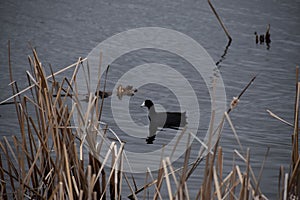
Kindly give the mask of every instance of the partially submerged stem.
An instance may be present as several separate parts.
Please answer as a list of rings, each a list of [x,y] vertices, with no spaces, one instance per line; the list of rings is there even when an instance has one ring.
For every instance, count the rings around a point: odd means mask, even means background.
[[[228,45],[226,46],[230,46],[232,39],[228,31],[222,21],[215,9],[212,4],[210,0],[208,0],[208,3],[216,17],[225,33],[229,40]]]

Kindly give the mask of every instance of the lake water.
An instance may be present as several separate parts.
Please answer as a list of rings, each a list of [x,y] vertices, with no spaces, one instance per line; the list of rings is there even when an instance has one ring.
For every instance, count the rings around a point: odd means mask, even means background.
[[[224,53],[227,42],[227,38],[209,7],[207,1],[133,1],[73,1],[67,2],[42,0],[44,1],[1,1],[0,6],[0,23],[1,27],[0,46],[0,81],[0,101],[10,96],[7,48],[7,40],[11,39],[11,54],[14,77],[20,88],[24,88],[27,82],[25,72],[29,69],[26,55],[30,54],[29,43],[36,48],[41,60],[46,67],[51,64],[55,71],[75,62],[80,57],[85,57],[102,41],[118,33],[139,27],[160,27],[174,30],[183,33],[192,38],[204,47],[215,62],[220,61],[218,67],[226,89],[227,102],[231,101],[233,96],[237,96],[253,76],[258,74],[256,80],[242,97],[238,106],[230,115],[239,136],[244,149],[250,147],[252,167],[257,176],[266,150],[270,147],[269,157],[266,162],[261,183],[261,188],[264,194],[271,199],[276,199],[279,168],[283,164],[287,173],[290,161],[292,129],[269,116],[265,110],[269,109],[289,122],[293,122],[293,114],[295,86],[295,68],[300,62],[300,0],[276,1],[269,0],[239,1],[229,0],[212,2],[216,8],[231,35],[233,40],[225,56],[221,57]],[[135,66],[150,62],[160,62],[167,65],[171,65],[177,70],[189,77],[189,81],[199,85],[199,89],[196,95],[204,105],[201,112],[210,113],[210,100],[203,80],[194,76],[194,71],[186,72],[182,66],[190,66],[186,61],[164,51],[141,50],[119,58],[112,64],[111,75],[108,80],[108,89],[113,89],[120,75]],[[137,94],[129,100],[131,116],[136,123],[142,125],[147,125],[146,111],[138,107],[145,97],[152,97],[167,110],[179,110],[177,101],[174,94],[166,92],[165,88],[144,86],[140,88]],[[0,136],[8,136],[19,133],[13,105],[0,106]],[[230,128],[226,125],[222,136],[221,145],[224,151],[225,169],[230,169],[232,164],[233,150],[239,148]],[[254,32],[265,33],[267,23],[271,25],[271,42],[269,50],[265,45],[255,44]],[[135,140],[128,145],[129,150],[140,152],[146,151],[144,140],[140,144]],[[171,136],[169,132],[159,138],[154,145],[160,145]],[[199,180],[194,176],[195,185],[188,189],[197,193],[199,185]],[[105,120],[114,127],[114,120],[109,114],[109,107]],[[203,117],[201,123],[201,129],[207,129],[208,118]],[[117,70],[121,66],[123,71]]]

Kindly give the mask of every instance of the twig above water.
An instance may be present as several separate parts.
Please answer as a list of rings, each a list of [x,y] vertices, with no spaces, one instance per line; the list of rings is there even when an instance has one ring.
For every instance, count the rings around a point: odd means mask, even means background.
[[[294,127],[294,125],[283,119],[269,110],[266,110],[270,115],[271,116],[280,121],[284,123],[285,124],[290,125],[288,126]]]
[[[223,60],[224,60],[230,45],[231,45],[232,39],[228,31],[218,14],[215,9],[210,0],[208,0],[208,3],[216,17],[225,33],[228,39],[228,42],[224,50],[224,52],[220,59],[216,62],[217,67]]]
[[[236,105],[241,97],[253,82],[255,80],[257,76],[258,75],[255,75],[246,86],[242,91],[236,98],[235,96],[231,103],[231,107],[227,110],[227,113],[230,113],[231,111]]]
[[[219,22],[225,33],[229,40],[227,47],[228,46],[229,46],[232,40],[232,39],[228,31],[223,23],[221,19],[217,13],[210,0],[208,0],[208,3],[214,13],[217,18],[217,19]]]

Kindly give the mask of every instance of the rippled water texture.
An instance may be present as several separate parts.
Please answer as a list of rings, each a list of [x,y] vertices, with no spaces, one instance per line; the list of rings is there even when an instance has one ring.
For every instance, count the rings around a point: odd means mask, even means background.
[[[45,67],[51,64],[55,71],[74,62],[80,57],[85,57],[97,44],[111,36],[120,32],[135,28],[153,26],[171,29],[184,33],[198,42],[207,50],[215,62],[219,62],[218,66],[226,88],[227,100],[231,101],[232,97],[238,95],[242,89],[254,75],[258,75],[256,80],[242,97],[239,105],[230,115],[239,136],[244,149],[251,148],[251,163],[257,175],[267,147],[271,148],[265,167],[261,183],[262,191],[271,199],[276,199],[279,168],[282,164],[287,169],[291,152],[291,139],[292,129],[270,117],[265,109],[269,109],[292,123],[295,86],[295,66],[300,64],[300,2],[295,0],[279,1],[266,0],[262,1],[240,1],[228,0],[212,2],[221,16],[233,39],[226,55],[221,57],[224,53],[227,39],[206,1],[175,1],[169,0],[161,2],[157,1],[71,1],[67,2],[55,1],[35,1],[1,1],[0,6],[0,70],[0,101],[10,96],[7,48],[7,40],[11,40],[11,54],[14,77],[20,88],[24,88],[26,84],[25,70],[29,70],[27,56],[30,52],[29,43],[36,48]],[[114,66],[127,66],[127,70],[133,66],[154,60],[180,68],[188,64],[185,60],[174,61],[173,55],[165,52],[149,52],[144,51],[132,53],[115,61]],[[13,105],[0,106],[0,136],[8,136],[19,133]],[[238,145],[229,127],[225,126],[221,143],[225,156],[225,169],[230,169],[233,149],[239,149]],[[162,106],[168,105],[167,109],[177,109],[177,102],[172,93],[159,92],[164,88],[153,89],[148,85],[140,90],[149,91],[149,86],[152,93]],[[130,109],[133,120],[138,124],[147,125],[146,110],[134,109],[144,97],[141,92],[135,99],[131,99]],[[254,32],[265,33],[267,23],[271,23],[271,45],[269,50],[265,45],[255,44]],[[193,76],[193,72],[186,72],[191,81],[199,84],[199,90],[197,94],[204,104],[210,101],[207,97],[207,91],[202,80]],[[112,71],[112,76],[108,83],[108,88],[113,88],[120,71]],[[133,149],[145,151],[143,142],[139,145],[128,147]],[[198,191],[199,181],[195,178],[194,188],[188,188],[194,192]],[[110,123],[111,118],[107,115],[107,122]],[[210,111],[204,106],[203,112]],[[203,124],[207,123],[208,119],[203,119]],[[140,54],[144,55],[141,63]],[[173,136],[166,134],[166,139]],[[204,124],[202,129],[208,129]]]

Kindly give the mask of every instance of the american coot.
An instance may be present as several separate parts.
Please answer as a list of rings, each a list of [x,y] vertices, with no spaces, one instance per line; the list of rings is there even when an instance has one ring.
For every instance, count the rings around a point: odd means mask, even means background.
[[[255,36],[255,40],[257,44],[259,41],[261,45],[262,44],[264,43],[264,38],[265,36],[263,34],[259,35],[258,36],[257,32],[254,32]]]
[[[256,31],[255,33],[254,31],[256,44],[259,42],[259,37]]]
[[[95,92],[95,96],[97,96],[101,98],[104,97],[102,98],[106,98],[112,95],[112,92],[106,92],[99,90]]]
[[[264,35],[262,33],[259,38],[260,44],[263,44],[264,42]]]
[[[271,42],[270,33],[270,23],[269,25],[268,23],[267,28],[265,35],[264,34],[258,35],[257,32],[254,32],[255,36],[255,39],[256,43],[260,42],[260,44],[263,44],[265,41],[268,46]]]
[[[148,109],[148,117],[150,121],[149,128],[149,135],[146,141],[149,144],[153,144],[154,139],[155,141],[156,132],[158,128],[166,128],[177,129],[177,131],[180,127],[184,127],[187,123],[187,119],[186,112],[181,113],[179,112],[156,112],[155,109],[153,102],[150,100],[146,100],[142,103],[141,107],[147,107]]]

